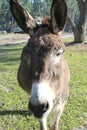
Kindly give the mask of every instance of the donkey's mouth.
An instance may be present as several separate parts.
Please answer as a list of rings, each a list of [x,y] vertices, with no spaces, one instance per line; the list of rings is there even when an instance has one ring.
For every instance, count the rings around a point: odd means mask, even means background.
[[[49,109],[49,103],[48,102],[41,104],[37,105],[33,105],[30,101],[28,106],[30,110],[36,118],[42,118],[44,115]]]
[[[41,119],[47,111],[43,110],[44,111],[39,111],[33,112],[33,115],[37,118]]]
[[[42,113],[33,113],[35,117],[40,119],[44,116],[43,115]]]

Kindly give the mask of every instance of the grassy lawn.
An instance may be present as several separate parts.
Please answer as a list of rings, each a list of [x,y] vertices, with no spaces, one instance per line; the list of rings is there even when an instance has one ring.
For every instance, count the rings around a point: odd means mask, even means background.
[[[32,116],[30,112],[27,111],[27,106],[29,98],[29,95],[24,92],[19,86],[17,82],[17,71],[20,61],[20,56],[22,49],[24,45],[22,44],[23,45],[5,46],[0,46],[0,130],[39,130],[39,125],[37,120]],[[87,130],[87,51],[73,48],[74,47],[67,47],[67,51],[65,52],[65,56],[68,62],[71,73],[70,88],[70,95],[67,106],[66,107],[63,115],[60,122],[60,126],[61,130],[71,130],[74,128],[76,128],[85,127],[86,129],[83,130]]]

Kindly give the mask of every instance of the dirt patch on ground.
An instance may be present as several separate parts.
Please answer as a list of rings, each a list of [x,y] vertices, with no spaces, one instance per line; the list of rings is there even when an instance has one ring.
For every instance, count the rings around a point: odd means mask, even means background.
[[[19,34],[10,33],[6,34],[0,34],[0,45],[14,44],[20,43],[27,42],[29,38],[29,35],[27,34]]]
[[[77,44],[75,44],[67,46],[67,48],[71,48],[72,51],[78,51],[76,52],[83,51],[87,51],[87,44],[81,43],[83,44],[79,43]]]
[[[0,34],[0,45],[7,45],[14,44],[18,44],[26,42],[26,44],[29,38],[29,35],[27,34],[17,34],[19,33],[15,34],[13,33],[10,33],[6,34]],[[67,48],[71,48],[73,52],[74,51],[87,51],[87,44],[73,44],[75,45],[71,45],[67,46]],[[68,35],[66,36],[71,38],[73,36],[69,34],[66,34]],[[62,37],[63,38],[67,35],[65,34],[63,34]]]

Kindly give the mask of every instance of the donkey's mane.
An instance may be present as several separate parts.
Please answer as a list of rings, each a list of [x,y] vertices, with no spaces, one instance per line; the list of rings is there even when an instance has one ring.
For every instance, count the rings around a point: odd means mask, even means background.
[[[48,25],[49,27],[51,18],[50,16],[45,16],[42,20],[42,22],[41,20],[42,25]]]

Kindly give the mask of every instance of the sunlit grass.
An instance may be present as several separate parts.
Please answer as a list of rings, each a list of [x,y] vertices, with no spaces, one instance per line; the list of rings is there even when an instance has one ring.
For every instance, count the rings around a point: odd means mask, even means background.
[[[7,46],[2,46],[0,50],[0,130],[39,130],[39,125],[37,120],[32,116],[30,112],[27,111],[27,107],[29,98],[29,95],[20,88],[17,82],[17,72],[20,61],[20,57],[22,49],[24,45],[25,44],[21,45]],[[87,51],[79,51],[73,50],[72,52],[71,46],[69,49],[69,46],[66,52],[65,51],[65,56],[69,65],[70,70],[71,74],[70,87],[70,96],[65,110],[61,120],[60,123],[60,128],[63,130],[70,130],[75,127],[76,128],[80,128],[78,127],[85,125],[87,128]]]

